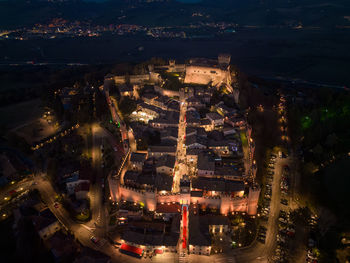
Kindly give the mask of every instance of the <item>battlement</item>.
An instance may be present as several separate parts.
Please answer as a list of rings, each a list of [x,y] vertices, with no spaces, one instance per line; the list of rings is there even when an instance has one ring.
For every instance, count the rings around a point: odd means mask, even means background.
[[[157,192],[154,190],[148,190],[140,189],[125,185],[120,185],[120,186],[121,189],[125,189],[136,192],[143,194],[149,193],[154,194]]]

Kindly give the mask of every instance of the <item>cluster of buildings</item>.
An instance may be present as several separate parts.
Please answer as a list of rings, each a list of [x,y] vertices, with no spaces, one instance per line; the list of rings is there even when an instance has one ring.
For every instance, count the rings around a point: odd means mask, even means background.
[[[145,150],[131,153],[127,165],[127,171],[119,177],[110,177],[109,182],[111,198],[116,202],[137,204],[154,213],[154,217],[159,218],[170,224],[175,231],[167,231],[158,230],[157,234],[138,230],[138,235],[133,233],[124,235],[123,240],[132,245],[137,245],[149,250],[165,248],[170,251],[174,251],[178,244],[175,237],[179,235],[178,227],[183,204],[189,208],[189,252],[199,254],[211,254],[211,234],[221,233],[227,230],[229,223],[226,216],[230,213],[240,212],[252,216],[256,214],[260,188],[251,183],[250,172],[245,164],[241,135],[247,132],[245,118],[233,102],[228,106],[223,102],[213,102],[212,97],[219,90],[231,88],[230,57],[222,54],[217,61],[191,60],[188,65],[178,66],[171,62],[165,69],[172,73],[176,67],[184,70],[178,75],[183,77],[184,87],[170,97],[166,90],[159,88],[160,79],[150,85],[151,72],[147,80],[147,85],[134,81],[129,85],[133,87],[128,90],[122,85],[121,95],[137,98],[137,110],[132,113],[130,126],[137,144],[145,140],[148,144]],[[221,215],[200,216],[203,211],[215,210]],[[116,76],[114,80],[119,81],[123,78]]]
[[[82,247],[67,231],[61,224],[47,206],[38,199],[40,198],[31,194],[18,208],[14,209],[14,222],[13,227],[16,238],[21,239],[26,236],[30,236],[32,242],[37,242],[36,239],[40,240],[40,249],[45,248],[50,254],[54,262],[110,262],[110,257],[105,255],[101,252],[95,251],[87,247]],[[31,255],[25,255],[29,257]]]
[[[0,38],[9,39],[16,39],[23,40],[37,38],[41,38],[50,39],[68,37],[99,37],[111,33],[118,36],[131,35],[149,36],[153,38],[194,38],[202,36],[202,30],[205,29],[211,31],[212,35],[203,35],[203,37],[207,37],[214,36],[214,34],[220,34],[234,33],[237,26],[236,24],[228,23],[225,22],[199,23],[192,24],[187,28],[183,26],[159,26],[151,27],[140,25],[124,23],[119,24],[99,25],[94,25],[87,21],[70,21],[60,18],[56,18],[46,24],[36,24],[30,28],[22,28],[11,30],[0,31]],[[197,12],[196,14],[191,16],[199,16]],[[123,16],[119,18],[123,19]]]

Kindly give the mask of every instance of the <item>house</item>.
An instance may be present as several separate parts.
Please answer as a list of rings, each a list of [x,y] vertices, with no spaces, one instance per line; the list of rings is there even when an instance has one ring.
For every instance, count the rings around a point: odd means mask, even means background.
[[[205,138],[207,138],[207,133],[204,128],[200,127],[197,127],[196,130],[197,136]]]
[[[181,205],[178,203],[162,203],[164,204],[158,203],[156,207],[156,214],[161,217],[166,221],[168,221],[173,217],[178,214],[180,214],[181,209]]]
[[[198,156],[199,154],[203,152],[203,149],[198,149],[192,148],[194,149],[188,149],[186,152],[186,156],[187,162],[195,166],[197,166]]]
[[[194,135],[197,135],[197,130],[194,128],[190,127],[186,127],[186,137]]]
[[[155,98],[154,98],[152,102],[152,106],[153,105],[160,108],[164,110],[167,110],[167,104],[169,100],[169,97],[163,96],[159,96]]]
[[[145,161],[147,157],[147,154],[145,153],[138,153],[132,152],[130,158],[130,166],[133,171],[142,171],[143,166]]]
[[[161,137],[161,141],[172,141],[177,142],[178,136],[178,128],[173,128],[171,127],[167,129],[161,131],[160,135]]]
[[[225,140],[209,140],[208,144],[208,148],[212,150],[217,154],[220,156],[226,156],[230,155],[229,142]]]
[[[80,200],[83,199],[87,199],[90,186],[90,183],[88,182],[81,182],[76,186],[74,190],[76,198],[76,199]]]
[[[148,93],[144,93],[141,98],[142,98],[143,101],[148,104],[152,105],[155,103],[153,103],[154,101],[158,96],[159,95],[153,92],[146,92]]]
[[[207,96],[211,97],[213,93],[213,89],[211,88],[209,88],[205,87],[205,88],[202,86],[197,86],[199,87],[195,87],[195,93],[194,93],[196,97]]]
[[[200,127],[205,129],[205,131],[209,131],[213,130],[214,127],[212,123],[208,118],[203,118],[205,119],[201,119],[200,122]]]
[[[137,179],[138,179],[139,172],[130,170],[129,170],[125,172],[124,177],[124,184],[129,185],[133,185],[137,183]]]
[[[186,136],[186,140],[185,145],[186,145],[186,149],[206,149],[207,147],[206,145],[207,143],[205,138],[197,136],[198,135],[192,135],[190,136]]]
[[[215,169],[214,173],[215,177],[219,178],[223,178],[231,180],[241,180],[245,179],[242,177],[242,172],[239,171],[234,168],[236,167],[226,166],[216,166]]]
[[[175,156],[169,155],[164,155],[157,160],[156,169],[157,173],[163,173],[169,175],[173,175],[174,171],[175,161]]]
[[[233,127],[229,125],[228,126],[225,122],[223,132],[224,136],[233,135],[237,133],[236,129]]]
[[[199,113],[195,110],[187,110],[186,113],[186,119],[187,127],[199,127],[200,123],[200,117]]]
[[[82,179],[78,178],[74,180],[74,179],[73,177],[71,181],[67,181],[66,184],[66,188],[68,196],[69,195],[71,195],[75,193],[75,190],[78,185],[82,183],[90,183],[90,181],[85,179]]]
[[[207,154],[205,153],[203,153],[198,155],[197,166],[197,174],[198,176],[202,176],[209,177],[214,176],[215,168],[215,162],[213,158]]]
[[[202,177],[198,177],[192,180],[192,191],[203,191],[203,195],[208,196],[218,196],[223,193],[231,195],[232,197],[236,197],[237,196],[242,197],[244,194],[245,187],[244,182],[240,181],[224,180],[226,179],[220,178],[212,178]]]
[[[157,190],[159,192],[163,193],[170,192],[172,188],[173,184],[173,177],[172,175],[168,175],[164,173],[157,173],[156,178],[155,176],[154,186]]]
[[[155,253],[172,252],[177,252],[176,248],[178,243],[179,233],[168,233],[170,234],[155,231],[151,232],[143,232],[143,233],[136,231],[130,229],[124,232],[122,236],[122,242],[126,244],[138,247],[142,247],[149,251],[154,251]]]
[[[202,255],[206,255],[209,256],[211,252],[211,237],[209,233],[208,225],[204,224],[203,223],[203,217],[193,215],[189,215],[189,241],[188,239],[189,246],[189,252],[192,254]]]
[[[169,100],[167,104],[167,110],[171,111],[175,111],[179,112],[180,110],[180,106],[178,102],[174,100]]]
[[[151,144],[148,149],[148,153],[149,157],[155,157],[157,158],[164,155],[171,155],[175,156],[176,150],[176,146],[160,145],[152,146]]]
[[[209,230],[209,232],[214,234],[217,233],[227,233],[228,229],[229,231],[229,226],[230,224],[228,218],[228,217],[220,215],[209,215],[211,216],[206,216],[205,219],[207,222]]]
[[[224,124],[224,117],[220,116],[218,113],[214,112],[211,112],[206,114],[206,118],[210,120],[213,126],[213,127],[217,127],[225,125]]]
[[[177,128],[179,123],[179,113],[174,111],[167,111],[165,116],[154,119],[149,122],[149,125],[154,128],[159,129],[164,129],[169,127],[173,127]]]
[[[197,98],[193,96],[194,97],[191,97],[186,100],[187,104],[188,107],[192,107],[196,108],[196,109],[205,107],[205,105]]]
[[[51,209],[47,208],[46,209],[40,212],[38,216],[32,216],[32,222],[41,239],[45,240],[49,238],[50,237],[61,228],[59,223],[56,218],[50,210]]]
[[[225,119],[225,123],[226,123],[232,126],[233,127],[244,128],[246,126],[246,122],[244,117],[235,115],[233,116],[227,117],[226,115]]]
[[[157,222],[140,222],[134,223],[123,233],[122,237],[121,242],[125,244],[143,248],[147,251],[153,252],[161,254],[165,252],[177,252],[178,240],[179,240],[180,216],[176,209],[177,207],[173,206],[174,209],[168,209],[157,207],[163,212],[174,212],[173,221],[172,219],[171,225]],[[170,226],[168,231],[166,226]]]
[[[137,114],[141,116],[141,117],[145,117],[149,119],[152,119],[157,118],[162,114],[162,110],[152,105],[148,104],[141,102],[143,103],[139,103],[137,107]]]
[[[222,116],[227,116],[227,114],[232,113],[236,113],[237,111],[231,108],[226,106],[224,103],[225,102],[220,101],[222,102],[219,102],[219,103],[215,105],[215,107],[218,113]]]

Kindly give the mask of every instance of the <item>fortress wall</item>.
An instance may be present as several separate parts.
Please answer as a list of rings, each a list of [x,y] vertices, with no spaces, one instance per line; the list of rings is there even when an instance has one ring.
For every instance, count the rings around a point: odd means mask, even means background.
[[[131,75],[129,76],[130,80],[130,84],[138,84],[146,81],[150,81],[151,80],[151,76],[148,74],[143,74],[141,75]],[[124,84],[126,81],[125,75],[121,76],[113,76],[113,78],[115,82],[115,84]],[[158,75],[156,74],[152,74],[152,78],[158,80]]]
[[[130,83],[133,84],[137,84],[145,81],[149,81],[150,79],[150,75],[148,74],[145,74],[141,75],[130,75]]]
[[[170,194],[168,195],[158,195],[157,198],[157,202],[160,203],[165,203],[174,202],[179,203],[180,201],[180,195],[178,194]]]
[[[220,209],[221,214],[226,215],[231,212],[246,212],[250,215],[256,215],[260,192],[260,188],[250,188],[248,197],[239,198],[241,197],[232,198],[228,195],[219,197],[192,197],[188,194],[174,194],[158,195],[154,192],[144,191],[124,186],[118,186],[117,179],[109,178],[110,193],[113,201],[125,200],[131,202],[144,203],[146,208],[151,211],[155,211],[157,203],[186,203],[199,204],[207,207]]]
[[[215,198],[197,197],[191,197],[190,199],[191,203],[197,204],[197,203],[204,206],[211,207],[220,208],[221,204],[221,199],[219,198]]]
[[[226,197],[222,197],[222,201],[220,211],[222,214],[226,215],[230,212],[246,212],[247,210],[247,198],[232,198],[228,196]]]
[[[125,76],[114,76],[113,78],[115,82],[115,84],[124,84],[125,82]]]
[[[127,200],[125,201],[140,203],[140,202],[144,203],[146,208],[151,211],[154,211],[156,208],[156,196],[155,192],[146,192],[131,188],[123,186],[119,186],[120,196],[120,200]]]
[[[214,86],[215,86],[223,82],[225,83],[229,83],[229,71],[213,67],[195,66],[191,65],[186,67],[186,70],[185,83],[194,83],[208,85],[211,81]]]
[[[111,196],[113,202],[117,202],[120,198],[118,195],[119,191],[118,190],[118,180],[110,176],[108,178],[108,183],[110,192],[110,196]]]

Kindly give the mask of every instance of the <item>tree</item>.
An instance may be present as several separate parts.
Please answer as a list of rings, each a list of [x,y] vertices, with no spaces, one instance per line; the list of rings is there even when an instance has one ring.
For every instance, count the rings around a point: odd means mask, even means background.
[[[8,140],[10,144],[16,148],[17,148],[25,153],[31,153],[30,145],[28,143],[24,138],[18,135],[14,132],[10,132],[8,135]]]
[[[135,101],[128,97],[123,97],[125,98],[122,98],[120,103],[119,105],[119,109],[124,116],[129,115],[134,111],[136,110],[137,106],[136,101]]]
[[[300,223],[305,226],[308,225],[311,216],[311,212],[309,208],[307,207],[301,207],[291,212],[290,217],[294,224],[298,224]]]
[[[95,101],[96,113],[96,117],[101,120],[106,116],[109,116],[109,109],[104,95],[99,91],[98,90],[95,94]]]
[[[336,146],[336,144],[338,140],[338,138],[335,133],[333,133],[329,135],[328,134],[325,144],[327,147],[332,148],[335,144]]]

